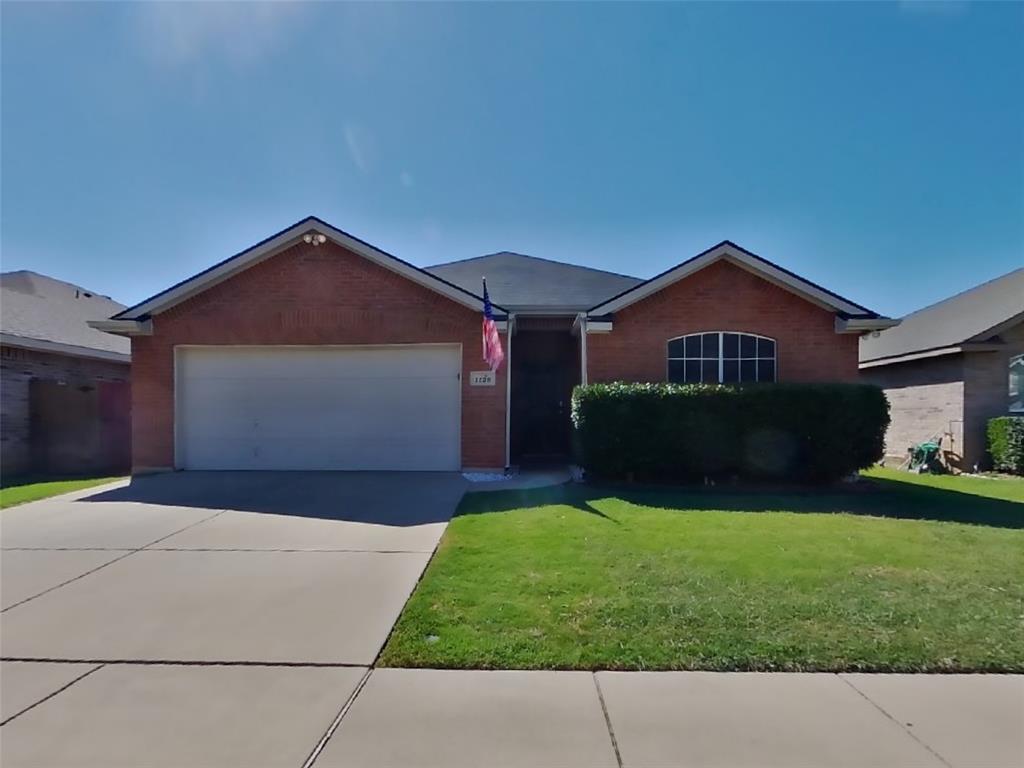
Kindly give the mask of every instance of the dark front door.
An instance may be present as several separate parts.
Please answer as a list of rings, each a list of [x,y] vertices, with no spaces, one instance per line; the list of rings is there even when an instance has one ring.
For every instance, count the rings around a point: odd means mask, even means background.
[[[579,359],[576,339],[566,330],[554,331],[519,331],[513,339],[512,362],[511,445],[513,460],[518,463],[539,463],[563,461],[568,459],[570,451],[570,401],[572,389],[579,381]]]

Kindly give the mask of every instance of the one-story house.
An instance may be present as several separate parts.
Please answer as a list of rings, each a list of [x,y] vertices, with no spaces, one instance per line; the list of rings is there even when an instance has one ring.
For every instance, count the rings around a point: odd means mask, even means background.
[[[569,397],[574,384],[601,381],[855,381],[859,335],[894,322],[726,241],[648,280],[509,253],[503,253],[420,269],[316,218],[309,217],[219,264],[93,326],[133,339],[133,465],[136,472],[174,469],[312,469],[491,470],[531,461],[565,459],[569,450]],[[481,360],[481,278],[486,276],[507,360],[493,373]]]
[[[129,407],[130,341],[90,328],[88,321],[106,318],[126,307],[93,291],[31,271],[0,273],[0,469],[5,477],[27,474],[109,472],[126,470],[130,463]]]
[[[860,348],[860,367],[863,379],[881,386],[889,399],[892,419],[886,442],[886,456],[902,461],[911,445],[934,440],[942,443],[944,457],[951,468],[963,470],[987,467],[986,426],[990,418],[1011,414],[1024,414],[1024,267],[905,316],[898,326],[863,337]]]

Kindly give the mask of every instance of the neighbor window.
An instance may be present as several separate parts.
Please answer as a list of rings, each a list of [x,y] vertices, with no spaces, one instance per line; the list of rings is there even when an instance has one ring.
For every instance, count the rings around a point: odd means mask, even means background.
[[[704,332],[675,338],[668,342],[668,381],[680,383],[727,383],[774,382],[776,377],[776,342],[769,338],[752,334],[728,332]]]
[[[1024,412],[1024,355],[1019,355],[1009,359],[1009,411],[1014,412]]]

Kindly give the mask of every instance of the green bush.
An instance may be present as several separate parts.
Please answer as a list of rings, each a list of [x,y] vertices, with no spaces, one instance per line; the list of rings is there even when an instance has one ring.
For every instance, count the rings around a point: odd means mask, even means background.
[[[1024,417],[1012,416],[1004,416],[989,420],[987,426],[987,446],[992,459],[994,468],[998,470],[1018,474],[1024,474]]]
[[[861,384],[770,384],[741,386],[611,383],[577,387],[573,394],[572,411],[578,462],[592,477],[660,482],[688,482],[705,477],[785,480],[817,483],[834,481],[876,462],[883,455],[884,435],[889,422],[888,404],[879,387]]]

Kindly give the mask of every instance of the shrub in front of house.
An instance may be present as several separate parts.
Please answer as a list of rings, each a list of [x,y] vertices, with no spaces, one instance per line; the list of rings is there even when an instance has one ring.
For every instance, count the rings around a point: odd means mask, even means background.
[[[993,462],[993,466],[996,470],[1024,475],[1024,417],[1014,416],[1004,416],[989,420],[987,426],[987,446]]]
[[[578,461],[590,477],[657,482],[691,482],[705,478],[791,481],[813,483],[832,482],[875,463],[883,454],[885,431],[889,423],[888,402],[879,387],[863,384],[766,384],[741,386],[609,383],[577,387],[573,394],[572,412]]]

